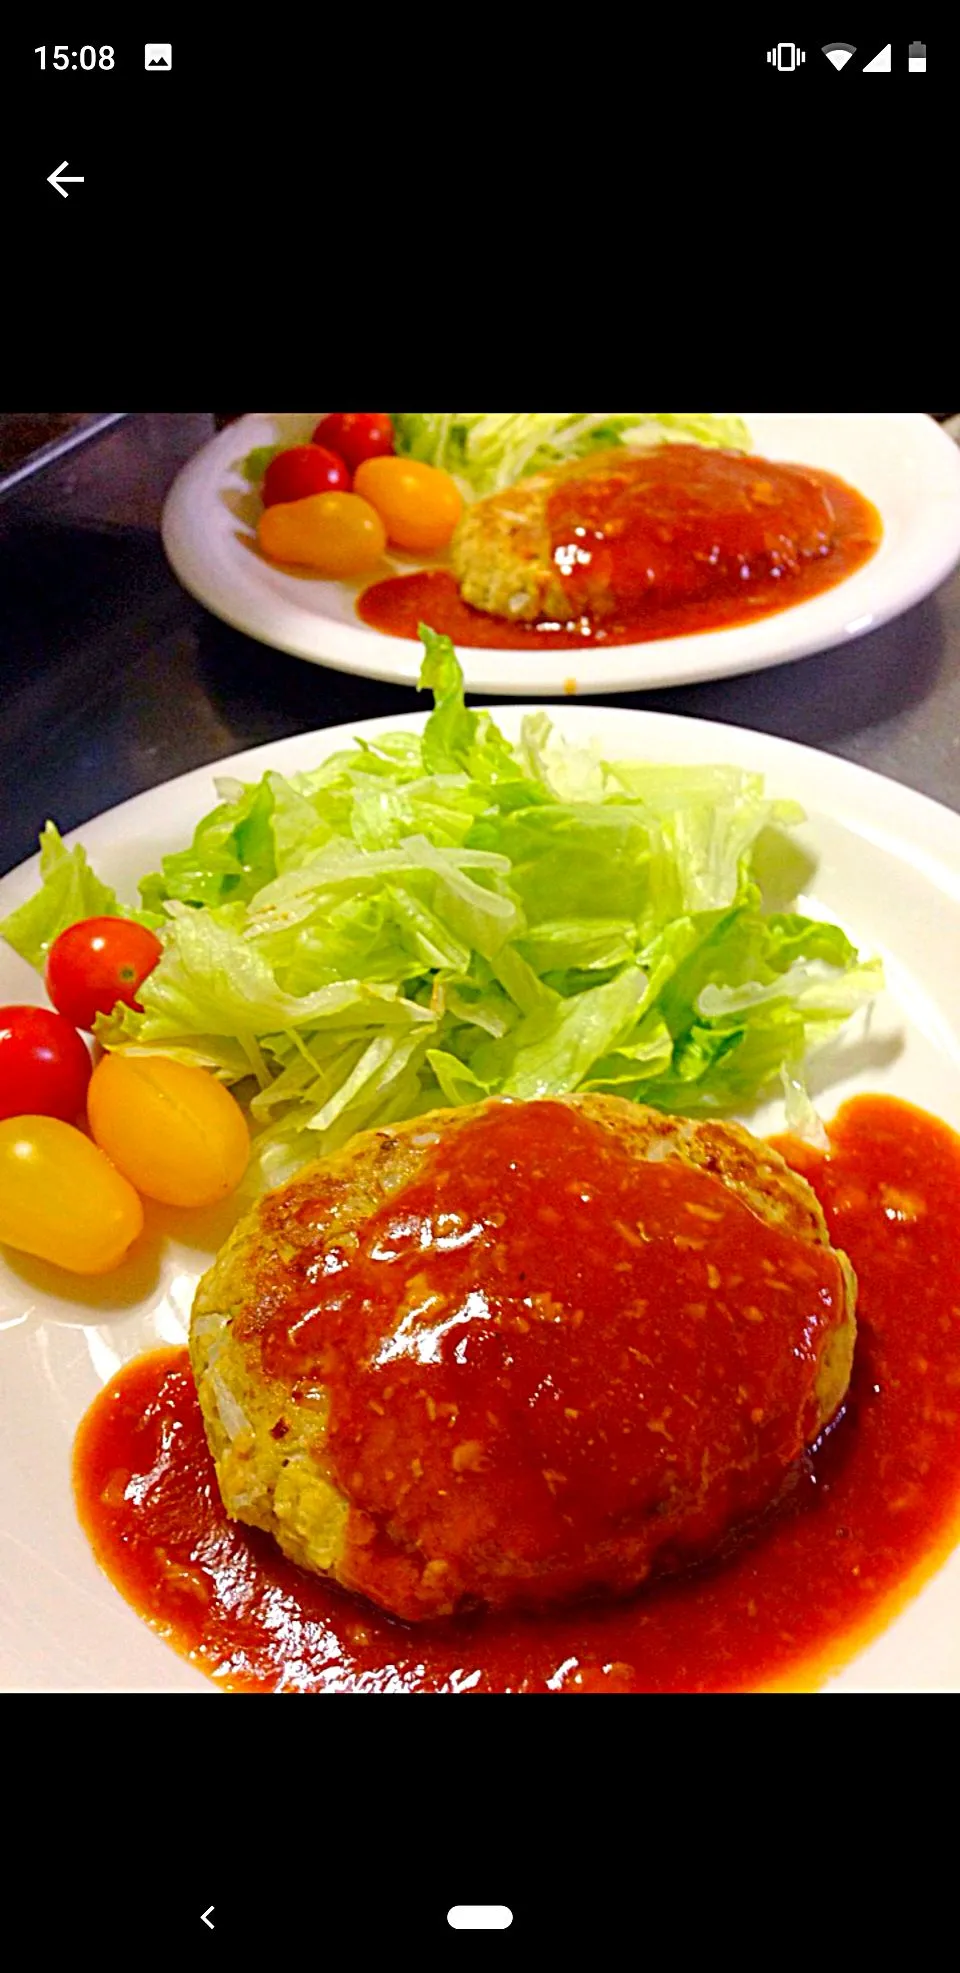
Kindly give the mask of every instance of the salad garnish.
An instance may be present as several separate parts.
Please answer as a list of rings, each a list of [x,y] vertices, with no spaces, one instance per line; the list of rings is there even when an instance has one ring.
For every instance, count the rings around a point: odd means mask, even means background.
[[[677,441],[749,452],[752,442],[744,421],[736,414],[642,414],[610,413],[559,414],[529,413],[392,413],[396,452],[449,471],[471,498],[499,491],[528,475],[621,445],[636,449]]]
[[[842,928],[796,911],[766,910],[759,875],[789,868],[788,831],[804,817],[796,803],[768,796],[761,776],[732,766],[677,766],[618,759],[563,741],[544,712],[528,715],[514,744],[487,711],[468,709],[453,644],[424,627],[421,685],[435,700],[423,730],[365,734],[311,771],[288,776],[269,770],[256,784],[220,777],[218,805],[199,824],[190,843],[140,880],[141,911],[124,910],[78,848],[67,850],[52,823],[43,831],[40,890],[0,926],[9,944],[40,969],[53,940],[76,920],[117,912],[159,930],[164,955],[138,988],[139,1009],[121,1005],[95,1021],[96,1040],[119,1055],[161,1056],[209,1070],[250,1098],[256,1179],[272,1184],[363,1128],[491,1095],[530,1097],[595,1089],[696,1116],[741,1112],[783,1079],[791,1121],[810,1121],[802,1066],[883,984],[879,960],[862,960]]]

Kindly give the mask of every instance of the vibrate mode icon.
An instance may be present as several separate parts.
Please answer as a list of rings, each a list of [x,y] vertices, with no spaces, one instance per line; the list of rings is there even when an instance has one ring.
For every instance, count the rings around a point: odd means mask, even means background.
[[[790,72],[806,61],[806,52],[792,43],[779,43],[776,48],[767,52],[767,62],[775,65],[780,72]]]

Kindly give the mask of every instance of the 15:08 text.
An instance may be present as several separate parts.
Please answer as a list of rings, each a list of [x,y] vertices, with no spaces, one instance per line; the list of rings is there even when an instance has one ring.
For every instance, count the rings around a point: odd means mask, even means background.
[[[115,51],[113,47],[105,45],[98,48],[88,45],[72,51],[66,45],[58,45],[53,48],[52,67],[59,70],[74,69],[89,71],[96,69],[111,70],[115,65]],[[39,56],[41,70],[47,67],[47,47],[41,46],[32,51]]]

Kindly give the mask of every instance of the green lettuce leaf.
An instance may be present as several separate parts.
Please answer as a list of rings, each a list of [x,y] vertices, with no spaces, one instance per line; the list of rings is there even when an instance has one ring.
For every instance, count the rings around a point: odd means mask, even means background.
[[[267,470],[273,459],[285,450],[290,449],[290,440],[254,448],[247,454],[241,463],[240,470],[252,485],[259,487],[263,480]]]
[[[153,911],[132,909],[121,904],[113,890],[98,878],[89,865],[85,851],[78,843],[68,850],[54,824],[48,821],[41,834],[39,848],[41,889],[0,923],[0,936],[31,965],[41,970],[50,946],[62,932],[75,923],[96,916],[132,918],[155,929],[163,922]]]
[[[882,986],[880,962],[861,958],[842,928],[793,910],[766,910],[764,896],[787,900],[803,862],[790,835],[801,809],[766,793],[761,776],[734,768],[620,761],[558,739],[545,712],[529,716],[513,744],[488,713],[467,707],[453,644],[424,627],[421,685],[434,699],[424,730],[363,738],[307,773],[217,783],[219,801],[184,846],[141,880],[142,919],[161,926],[164,955],[139,992],[143,1011],[121,1008],[97,1022],[97,1039],[109,1050],[165,1054],[203,1066],[242,1089],[257,1132],[254,1182],[273,1182],[367,1127],[492,1095],[526,1098],[593,1089],[689,1114],[748,1114],[763,1093],[784,1090],[791,1118],[812,1124],[803,1066]],[[52,938],[76,917],[125,911],[75,848],[68,852],[51,824],[41,842],[41,888],[0,930],[38,968]]]

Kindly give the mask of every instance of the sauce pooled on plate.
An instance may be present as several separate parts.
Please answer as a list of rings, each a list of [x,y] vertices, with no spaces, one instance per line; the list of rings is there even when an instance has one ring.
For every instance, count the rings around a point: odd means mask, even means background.
[[[357,605],[362,621],[388,634],[415,639],[421,621],[466,647],[574,649],[591,644],[622,644],[691,635],[759,620],[832,588],[864,564],[879,546],[883,526],[873,505],[832,473],[736,453],[678,443],[635,454],[623,448],[560,470],[546,498],[544,557],[549,565],[554,611],[533,623],[473,608],[449,569],[429,569],[379,582],[366,589]],[[514,492],[525,498],[522,480]]]
[[[652,1584],[626,1601],[594,1602],[535,1615],[490,1613],[409,1626],[293,1566],[267,1538],[228,1521],[222,1508],[185,1351],[164,1351],[127,1365],[94,1402],[77,1435],[75,1479],[79,1512],[102,1565],[129,1601],[175,1645],[226,1687],[249,1690],[512,1691],[710,1691],[817,1683],[876,1631],[947,1550],[960,1522],[960,1246],[955,1215],[960,1183],[960,1139],[938,1120],[890,1097],[862,1097],[842,1106],[825,1156],[786,1139],[779,1147],[818,1191],[834,1245],[848,1252],[859,1278],[858,1337],[853,1383],[843,1414],[797,1467],[795,1484],[763,1519],[710,1565]]]

